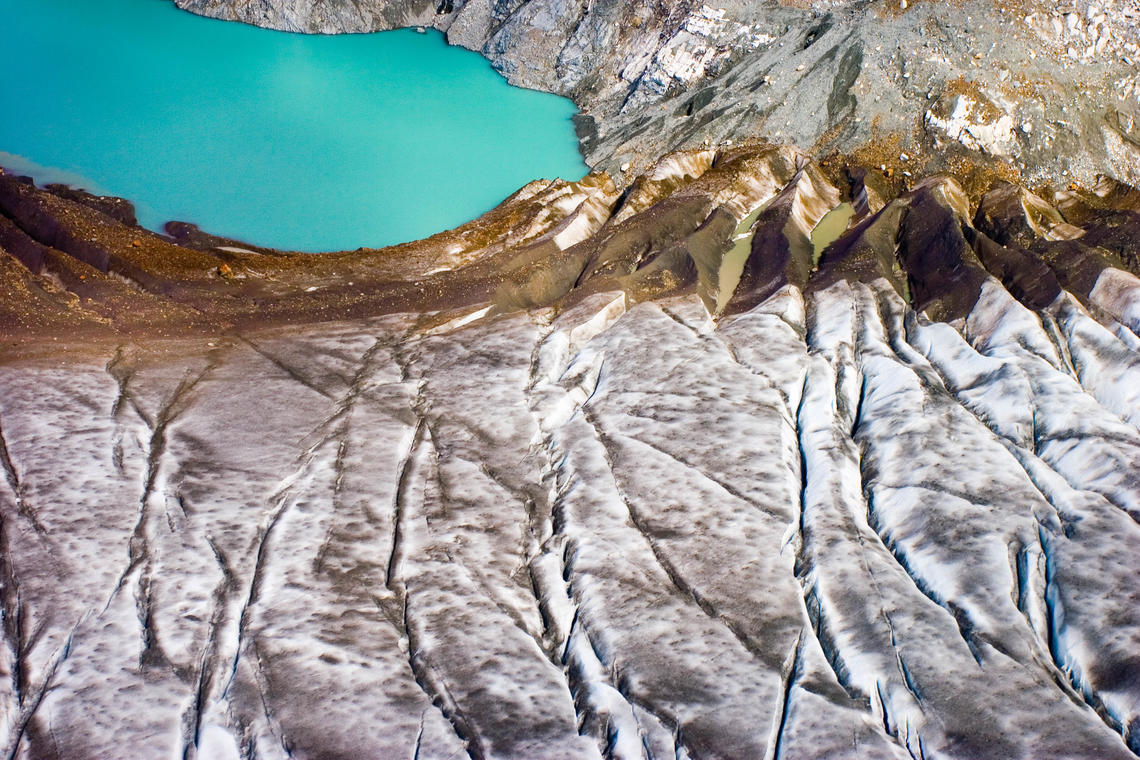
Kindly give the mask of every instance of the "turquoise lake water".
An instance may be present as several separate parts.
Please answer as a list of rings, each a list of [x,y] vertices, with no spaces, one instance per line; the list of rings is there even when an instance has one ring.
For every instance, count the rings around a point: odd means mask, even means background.
[[[171,219],[193,222],[212,233],[283,249],[314,251],[386,245],[424,237],[478,217],[531,179],[543,178],[578,179],[586,172],[572,128],[573,103],[560,97],[511,87],[478,54],[447,46],[439,32],[406,30],[366,35],[314,36],[288,34],[202,18],[180,11],[167,0],[0,0],[0,165],[32,174],[38,182],[60,181],[133,200],[141,223],[155,230]]]

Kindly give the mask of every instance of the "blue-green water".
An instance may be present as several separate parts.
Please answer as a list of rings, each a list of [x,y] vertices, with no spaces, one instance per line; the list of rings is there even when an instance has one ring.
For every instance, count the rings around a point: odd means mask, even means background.
[[[40,182],[63,181],[134,200],[142,224],[157,229],[171,218],[197,223],[206,231],[272,247],[313,251],[385,245],[423,237],[475,218],[528,181],[542,177],[580,178],[585,172],[570,120],[575,108],[566,98],[511,87],[477,54],[447,46],[439,33],[404,31],[328,37],[286,34],[197,17],[178,10],[167,0],[0,0],[0,165],[31,173]]]

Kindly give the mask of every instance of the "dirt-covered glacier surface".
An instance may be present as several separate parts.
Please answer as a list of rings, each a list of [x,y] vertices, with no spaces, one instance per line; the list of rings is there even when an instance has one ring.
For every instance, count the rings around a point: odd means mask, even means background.
[[[839,283],[807,297],[790,288],[715,325],[695,296],[625,307],[622,293],[601,294],[562,314],[510,316],[435,336],[406,335],[411,319],[392,317],[231,342],[173,360],[135,348],[61,367],[34,363],[0,368],[3,449],[4,716],[9,751],[25,757],[667,757],[802,757],[1129,758],[1140,708],[1140,606],[1137,597],[1140,436],[1131,413],[1136,374],[1121,375],[1137,354],[1065,299],[1054,313],[1032,314],[995,283],[956,327],[918,317],[884,283]]]
[[[401,253],[408,279],[370,286],[393,299],[382,315],[311,319],[309,301],[291,301],[331,276],[321,262],[227,253],[229,274],[178,288],[145,269],[151,239],[77,203],[12,184],[6,201],[6,275],[21,319],[64,299],[27,261],[47,271],[106,249],[105,269],[80,269],[103,290],[57,308],[60,331],[0,362],[0,721],[9,758],[798,758],[1135,758],[1140,748],[1140,320],[1135,191],[1118,184],[1043,198],[1001,181],[973,203],[953,179],[932,177],[893,199],[853,168],[841,189],[801,154],[762,147],[730,155],[701,152],[669,156],[621,197],[607,183],[562,183],[521,193],[493,219]],[[202,327],[163,338],[152,327],[205,304],[294,314],[284,325]],[[98,324],[101,292],[132,301],[151,327],[139,332],[126,317],[87,340],[65,318]],[[161,257],[191,271],[215,254],[206,238],[195,252],[166,242]],[[836,240],[820,239],[821,220],[846,200],[849,223]],[[378,253],[367,271],[333,260],[345,287],[383,274]],[[438,298],[419,310],[400,309],[405,286]],[[508,273],[488,286],[481,267]]]

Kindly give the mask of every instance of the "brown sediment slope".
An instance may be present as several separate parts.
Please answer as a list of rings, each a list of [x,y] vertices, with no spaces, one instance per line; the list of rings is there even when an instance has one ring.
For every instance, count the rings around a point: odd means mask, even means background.
[[[577,182],[536,180],[489,213],[463,226],[420,241],[387,248],[315,254],[276,251],[212,236],[189,225],[171,223],[165,236],[138,227],[127,201],[90,195],[60,186],[38,188],[27,178],[0,173],[0,239],[8,291],[0,332],[8,349],[66,336],[74,330],[103,338],[196,335],[402,313],[439,314],[490,308],[492,314],[547,307],[564,308],[599,290],[620,290],[636,301],[695,291],[711,312],[749,309],[789,283],[803,289],[831,259],[812,250],[811,232],[827,212],[843,203],[856,204],[850,231],[868,226],[893,240],[896,250],[877,264],[895,273],[920,312],[945,299],[964,302],[950,312],[969,310],[985,267],[1036,292],[1039,281],[1073,283],[1085,305],[1103,268],[1137,273],[1140,193],[1107,177],[1089,190],[1054,192],[1051,202],[1001,178],[1002,170],[980,163],[964,180],[903,178],[833,156],[821,165],[791,147],[754,143],[668,154],[622,191],[607,175],[596,172]],[[742,239],[751,249],[738,285],[719,278],[722,256]],[[955,258],[967,248],[978,275]],[[849,245],[846,233],[829,250]]]

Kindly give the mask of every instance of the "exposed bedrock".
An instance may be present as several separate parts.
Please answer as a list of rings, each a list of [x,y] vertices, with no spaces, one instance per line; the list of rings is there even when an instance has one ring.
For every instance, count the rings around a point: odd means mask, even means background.
[[[1140,178],[1140,11],[1133,0],[1082,0],[1065,8],[1044,0],[969,0],[952,3],[834,0],[787,2],[747,0],[630,2],[590,0],[174,0],[180,7],[202,14],[281,29],[325,33],[360,32],[411,26],[433,26],[445,32],[450,43],[479,51],[514,84],[568,95],[583,109],[575,121],[583,153],[591,166],[613,172],[628,161],[638,172],[666,151],[751,138],[790,142],[819,155],[859,152],[872,164],[918,175],[984,162],[1027,184],[1091,182],[1103,171],[1135,184]]]
[[[7,757],[414,758],[1134,758],[1140,751],[1140,308],[1136,190],[1117,182],[1040,194],[1002,180],[973,195],[949,175],[918,178],[901,194],[864,165],[821,165],[789,147],[755,144],[667,154],[621,191],[606,175],[528,185],[492,213],[453,231],[393,249],[312,256],[251,249],[182,227],[166,238],[133,226],[128,207],[0,176],[0,538],[0,733]]]

